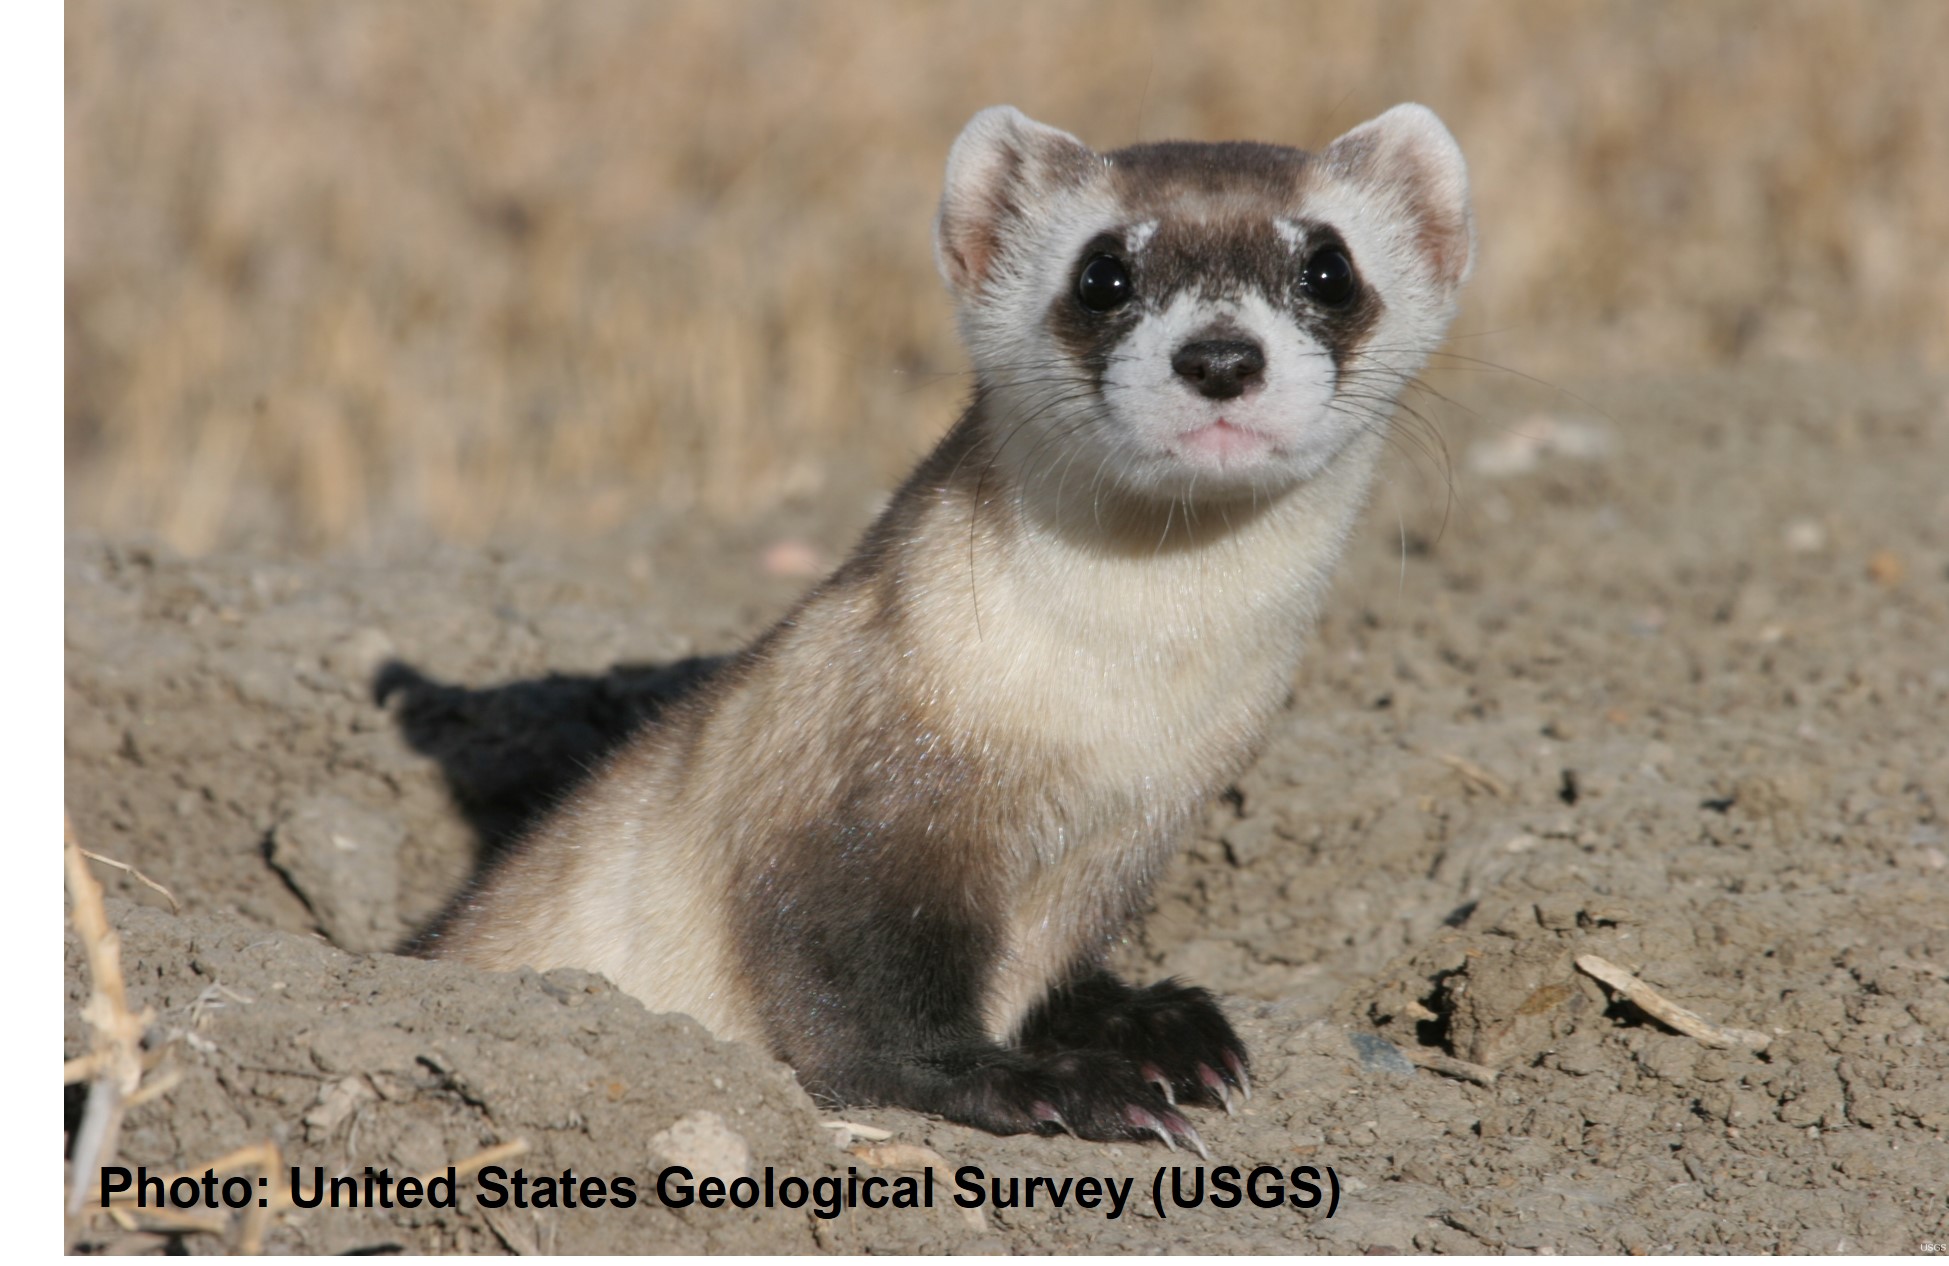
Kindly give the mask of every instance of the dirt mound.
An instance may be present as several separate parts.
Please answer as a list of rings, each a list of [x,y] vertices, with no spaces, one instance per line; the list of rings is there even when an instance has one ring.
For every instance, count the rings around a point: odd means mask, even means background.
[[[1171,1164],[1188,1203],[1196,1159],[1154,1147],[991,1137],[903,1111],[813,1104],[785,1067],[571,972],[495,976],[385,953],[597,757],[781,608],[800,582],[764,576],[757,541],[683,541],[681,523],[649,523],[600,550],[421,554],[319,562],[231,555],[188,561],[149,545],[74,539],[66,584],[68,801],[83,842],[168,886],[181,913],[127,875],[103,869],[133,1003],[156,1009],[149,1046],[182,1081],[129,1115],[122,1162],[170,1174],[266,1139],[303,1175],[456,1175],[456,1208],[271,1209],[266,1246],[287,1251],[1186,1251],[1437,1250],[1916,1252],[1949,1241],[1949,1050],[1949,727],[1949,388],[1934,380],[1804,372],[1590,387],[1585,400],[1485,393],[1478,417],[1444,419],[1458,492],[1451,504],[1425,463],[1395,465],[1266,754],[1186,850],[1122,964],[1144,978],[1178,973],[1226,993],[1255,1059],[1256,1096],[1235,1116],[1198,1115],[1215,1166],[1270,1166],[1290,1196],[1315,1168],[1330,1195],[1316,1208],[1232,1202],[1212,1169],[1196,1210],[1173,1204]],[[1768,1035],[1764,1050],[1709,1047],[1660,1025],[1573,966],[1600,954],[1706,1018]],[[779,1183],[913,1177],[918,1147],[939,1155],[931,1209],[783,1207]],[[773,1181],[773,1208],[667,1207],[653,1185],[667,1165]],[[491,1174],[468,1171],[486,1150],[533,1185],[572,1170],[578,1208],[485,1207]],[[236,1224],[135,1236],[96,1216],[75,1241],[85,1247],[235,1244]],[[66,1055],[86,1050],[86,970],[70,934]],[[860,523],[838,515],[788,528],[833,555]],[[987,1208],[956,1207],[963,1166],[980,1167]],[[837,1117],[892,1133],[884,1142],[821,1125]],[[1126,1201],[1078,1204],[1086,1176]]]

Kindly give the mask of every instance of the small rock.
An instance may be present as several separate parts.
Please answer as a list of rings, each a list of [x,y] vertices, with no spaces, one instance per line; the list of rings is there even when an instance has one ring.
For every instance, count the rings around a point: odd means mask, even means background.
[[[361,953],[391,949],[403,931],[398,912],[399,856],[406,832],[396,820],[336,794],[322,792],[303,801],[271,830],[270,861],[304,901],[327,937],[342,948]]]
[[[715,1175],[727,1181],[752,1174],[752,1160],[750,1150],[744,1138],[730,1127],[722,1116],[714,1112],[700,1110],[687,1114],[649,1139],[648,1146],[652,1162],[659,1167],[682,1166],[696,1176]]]
[[[1827,532],[1818,520],[1804,517],[1795,519],[1786,524],[1782,532],[1783,542],[1791,552],[1804,554],[1817,553],[1825,548],[1827,541]]]
[[[375,1102],[380,1098],[364,1076],[350,1076],[327,1084],[320,1089],[317,1104],[301,1118],[309,1141],[318,1142],[329,1140],[342,1124],[364,1106]]]
[[[1901,558],[1891,550],[1883,549],[1872,555],[1867,564],[1867,574],[1877,584],[1885,588],[1897,587],[1905,577],[1906,568]]]
[[[1243,819],[1227,827],[1221,837],[1230,864],[1238,868],[1248,867],[1281,844],[1281,838],[1273,819],[1268,813]]]
[[[1416,1071],[1416,1066],[1403,1055],[1399,1049],[1390,1042],[1375,1034],[1363,1032],[1353,1032],[1349,1036],[1364,1069],[1412,1077]]]
[[[1582,898],[1574,894],[1552,894],[1537,902],[1535,906],[1536,919],[1541,927],[1554,931],[1573,930],[1578,926],[1579,916],[1582,912]]]

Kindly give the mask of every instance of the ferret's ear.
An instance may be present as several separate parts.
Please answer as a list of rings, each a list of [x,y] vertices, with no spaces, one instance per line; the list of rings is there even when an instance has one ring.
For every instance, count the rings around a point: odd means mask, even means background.
[[[1355,128],[1332,143],[1319,158],[1334,173],[1394,200],[1396,210],[1413,221],[1416,241],[1437,283],[1451,293],[1467,279],[1473,265],[1474,237],[1466,164],[1456,140],[1432,111],[1418,104],[1402,104]]]
[[[1057,187],[1085,182],[1098,159],[1088,147],[1067,133],[1032,120],[1011,106],[996,106],[975,114],[950,150],[942,199],[936,222],[935,249],[938,268],[957,299],[980,289],[991,275],[1010,225]]]

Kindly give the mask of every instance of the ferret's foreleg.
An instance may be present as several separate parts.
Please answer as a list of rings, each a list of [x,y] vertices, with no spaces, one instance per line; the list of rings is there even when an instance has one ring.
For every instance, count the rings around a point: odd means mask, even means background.
[[[996,887],[951,874],[919,848],[844,848],[823,841],[785,853],[800,865],[770,868],[744,887],[749,918],[743,956],[776,1052],[796,1067],[807,1091],[841,1102],[886,1103],[928,1112],[1000,1134],[1068,1132],[1092,1140],[1155,1138],[1204,1151],[1196,1132],[1170,1101],[1176,1087],[1150,1077],[1139,1059],[1099,1042],[1043,1043],[1035,1049],[998,1043],[984,1031],[981,1005],[998,957],[1001,897]],[[1220,1037],[1186,1046],[1190,1063],[1170,1053],[1166,1065],[1195,1077],[1199,1059],[1223,1061],[1237,1041],[1201,991],[1174,1011],[1146,990],[1139,1011],[1155,1032]],[[856,826],[835,836],[856,841],[869,833]],[[1179,1014],[1196,1018],[1190,1028],[1170,1023]]]

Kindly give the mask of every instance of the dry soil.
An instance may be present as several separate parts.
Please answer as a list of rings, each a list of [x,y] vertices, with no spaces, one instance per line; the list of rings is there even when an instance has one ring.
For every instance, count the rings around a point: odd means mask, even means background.
[[[125,1162],[172,1173],[266,1139],[306,1173],[426,1173],[516,1139],[528,1175],[633,1176],[642,1199],[631,1209],[484,1210],[465,1176],[456,1210],[273,1210],[267,1246],[284,1251],[1262,1251],[1917,1252],[1949,1241],[1949,724],[1949,383],[1924,377],[1804,369],[1580,385],[1572,395],[1504,382],[1430,415],[1453,452],[1447,467],[1404,437],[1262,761],[1210,815],[1121,952],[1140,978],[1178,974],[1220,990],[1254,1054],[1257,1094],[1235,1115],[1197,1114],[1214,1165],[1332,1168],[1337,1208],[1153,1206],[1158,1167],[1197,1162],[1157,1146],[992,1136],[904,1111],[812,1103],[786,1067],[573,973],[494,975],[387,953],[502,842],[715,653],[753,635],[795,595],[794,556],[839,557],[871,509],[866,491],[724,538],[652,518],[603,544],[387,553],[321,562],[240,552],[189,560],[154,544],[76,536],[66,551],[67,800],[84,843],[166,884],[182,908],[104,868],[133,1000],[155,1009],[150,1048],[182,1081],[130,1115],[120,1143]],[[873,1126],[942,1157],[934,1210],[667,1209],[647,1189],[669,1163],[805,1177],[896,1172],[842,1149],[836,1118]],[[1135,1195],[1119,1218],[1069,1204],[964,1211],[949,1199],[960,1166],[1003,1178],[1130,1177]],[[1573,968],[1581,954],[1601,954],[1708,1019],[1769,1034],[1765,1049],[1713,1049],[1664,1027]],[[238,1231],[135,1235],[98,1216],[75,1232],[77,1246],[225,1248]],[[69,934],[66,1055],[86,1049],[86,967]],[[1491,1085],[1415,1067],[1431,1051],[1493,1069]]]

